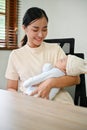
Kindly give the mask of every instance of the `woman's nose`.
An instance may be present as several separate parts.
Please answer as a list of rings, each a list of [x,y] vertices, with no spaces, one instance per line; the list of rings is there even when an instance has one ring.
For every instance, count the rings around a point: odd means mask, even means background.
[[[39,37],[43,37],[43,33],[40,31],[38,34]]]

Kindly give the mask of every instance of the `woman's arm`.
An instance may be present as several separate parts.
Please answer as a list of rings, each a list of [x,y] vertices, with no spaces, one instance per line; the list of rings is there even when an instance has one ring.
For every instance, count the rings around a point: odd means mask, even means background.
[[[63,77],[56,78],[52,78],[50,82],[51,82],[51,87],[54,86],[60,88],[62,88],[72,86],[80,83],[80,77],[78,76],[61,76]]]
[[[17,91],[18,89],[18,81],[16,80],[7,80],[7,90],[12,91]]]
[[[36,90],[33,91],[31,95],[32,96],[36,94],[38,94],[38,97],[47,98],[49,97],[49,93],[51,89],[55,87],[56,88],[62,88],[75,85],[80,83],[80,77],[78,76],[63,76],[61,77],[55,78],[51,78],[46,80],[39,85]]]

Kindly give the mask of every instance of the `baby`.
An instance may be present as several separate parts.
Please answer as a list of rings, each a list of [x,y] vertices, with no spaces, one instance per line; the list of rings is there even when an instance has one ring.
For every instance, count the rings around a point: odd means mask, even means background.
[[[35,87],[32,86],[40,83],[41,83],[41,82],[46,80],[46,79],[54,77],[58,77],[66,75],[75,76],[82,74],[87,74],[87,61],[74,55],[67,55],[69,56],[65,56],[65,58],[61,59],[58,60],[54,68],[52,65],[53,64],[47,63],[43,66],[42,73],[36,76],[30,78],[23,83],[23,87],[26,88],[24,92],[25,93],[29,95],[33,92],[32,91],[36,89],[36,85]],[[52,88],[49,94],[49,99],[51,100],[55,97],[58,92],[59,92],[60,88]],[[35,96],[37,96],[36,94]]]

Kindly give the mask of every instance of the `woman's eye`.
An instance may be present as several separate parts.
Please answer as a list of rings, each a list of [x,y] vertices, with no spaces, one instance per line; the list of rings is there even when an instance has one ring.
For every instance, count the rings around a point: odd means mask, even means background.
[[[45,30],[41,30],[45,32],[48,30],[46,29]]]
[[[42,32],[46,32],[47,30],[48,29],[43,29]],[[40,30],[33,30],[34,32],[38,32]]]
[[[39,30],[34,30],[32,31],[37,32]]]

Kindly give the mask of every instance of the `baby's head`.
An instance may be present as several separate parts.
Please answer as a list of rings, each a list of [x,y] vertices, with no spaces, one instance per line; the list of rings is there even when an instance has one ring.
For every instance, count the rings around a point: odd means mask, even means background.
[[[65,72],[66,72],[66,68],[67,60],[68,57],[66,55],[65,57],[60,59],[57,61],[55,66],[61,70]]]

